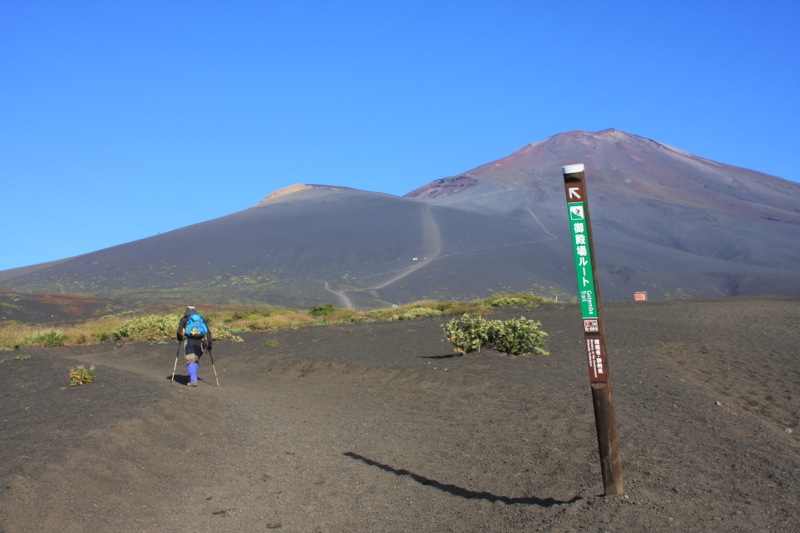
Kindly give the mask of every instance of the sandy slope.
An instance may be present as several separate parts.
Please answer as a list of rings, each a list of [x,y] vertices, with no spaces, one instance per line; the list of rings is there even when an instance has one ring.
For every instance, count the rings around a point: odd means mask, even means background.
[[[169,383],[175,345],[133,345],[24,350],[29,359],[15,360],[16,352],[4,352],[0,452],[0,532],[27,531],[574,531],[794,531],[800,520],[800,457],[797,346],[800,299],[765,298],[607,305],[606,317],[626,495],[604,498],[578,310],[573,306],[548,305],[529,311],[505,311],[541,320],[549,336],[550,357],[509,357],[490,351],[454,358],[437,320],[310,328],[272,335],[248,334],[244,344],[216,343],[214,357],[221,385],[216,388],[210,361],[203,362],[199,389]],[[76,362],[97,363],[97,382],[85,387],[65,389],[67,368]]]

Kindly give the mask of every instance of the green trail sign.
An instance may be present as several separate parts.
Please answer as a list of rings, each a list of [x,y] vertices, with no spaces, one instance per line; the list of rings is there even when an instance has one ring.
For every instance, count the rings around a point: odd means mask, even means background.
[[[583,164],[575,164],[562,167],[572,243],[572,248],[583,324],[585,345],[587,357],[603,479],[606,495],[619,495],[623,493],[622,474],[610,376],[607,358],[601,305],[593,260],[594,253],[589,208]]]
[[[583,319],[598,318],[597,302],[592,259],[586,215],[585,202],[568,202],[568,207],[570,222],[570,229],[572,237],[572,246],[577,278],[579,295]]]
[[[588,203],[583,175],[583,165],[572,165],[565,168],[565,193],[566,193],[573,253],[581,312],[583,320],[590,379],[591,383],[603,383],[608,381],[608,366],[606,362],[605,344],[600,313],[600,303],[594,270],[593,249]],[[567,177],[566,170],[579,171]]]

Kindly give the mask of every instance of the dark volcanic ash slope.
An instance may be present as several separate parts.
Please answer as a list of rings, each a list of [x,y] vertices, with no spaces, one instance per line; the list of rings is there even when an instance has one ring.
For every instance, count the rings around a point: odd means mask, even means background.
[[[5,281],[19,291],[55,290],[116,295],[125,291],[141,302],[191,298],[204,302],[267,303],[297,307],[329,303],[341,306],[366,307],[406,302],[430,297],[457,298],[485,295],[493,291],[527,290],[537,284],[555,286],[564,275],[565,265],[552,266],[554,236],[544,227],[531,229],[501,217],[430,205],[416,200],[337,187],[317,186],[295,186],[271,195],[250,209],[164,234],[81,256]]]
[[[574,130],[525,147],[507,157],[454,177],[438,180],[406,195],[432,203],[507,216],[559,228],[563,223],[565,204],[561,166],[574,163],[585,163],[603,295],[628,299],[633,291],[650,289],[654,294],[685,293],[691,295],[800,294],[800,185],[772,176],[703,159],[666,145],[613,129],[594,133]]]

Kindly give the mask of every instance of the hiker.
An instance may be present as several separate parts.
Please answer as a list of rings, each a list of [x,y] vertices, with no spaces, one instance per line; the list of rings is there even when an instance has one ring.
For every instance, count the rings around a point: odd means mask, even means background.
[[[212,345],[212,334],[210,329],[205,322],[202,316],[198,314],[194,306],[187,306],[184,314],[179,323],[177,333],[177,338],[179,342],[185,341],[185,358],[189,379],[188,386],[193,387],[197,387],[199,363],[199,359],[203,354],[205,348],[211,351]]]

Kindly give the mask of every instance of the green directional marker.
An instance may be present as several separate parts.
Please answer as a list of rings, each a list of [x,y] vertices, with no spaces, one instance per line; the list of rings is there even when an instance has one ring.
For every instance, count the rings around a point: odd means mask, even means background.
[[[585,215],[585,206],[584,202],[567,203],[569,215],[577,282],[582,314],[583,319],[598,318],[596,291],[594,283],[593,264]]]

